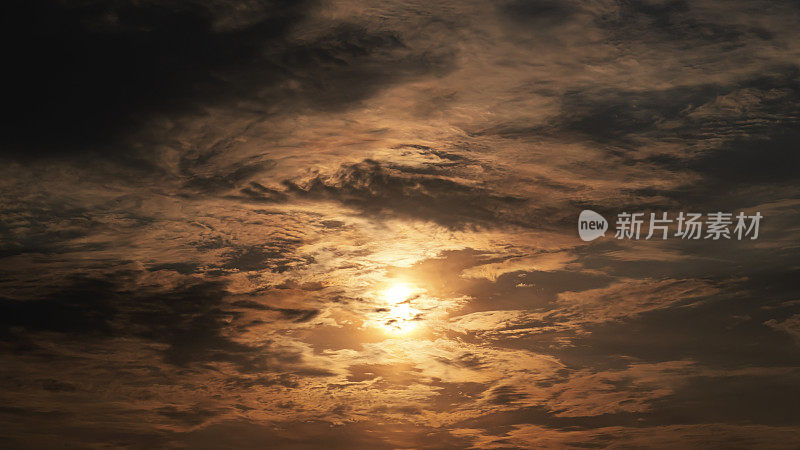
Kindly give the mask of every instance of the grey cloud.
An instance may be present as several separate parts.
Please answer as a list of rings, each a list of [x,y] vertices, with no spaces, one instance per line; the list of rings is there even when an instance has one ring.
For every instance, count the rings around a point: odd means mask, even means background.
[[[489,397],[488,401],[493,404],[508,405],[514,405],[518,400],[522,400],[528,396],[523,393],[518,393],[515,387],[506,385],[498,386],[489,391]]]
[[[798,389],[798,372],[788,374],[774,375],[736,375],[712,377],[698,377],[678,388],[674,394],[656,400],[651,404],[652,411],[645,415],[644,422],[675,423],[707,423],[711,422],[761,424],[777,426],[795,426],[800,418],[793,399],[800,396]]]
[[[296,256],[293,251],[303,242],[298,239],[279,239],[273,238],[269,243],[259,246],[242,247],[234,245],[232,250],[228,251],[225,256],[226,260],[220,267],[224,269],[232,269],[240,271],[249,271],[270,270],[277,273],[282,273],[292,268],[301,267],[313,263],[313,258],[309,256]]]
[[[544,25],[556,25],[562,22],[577,10],[567,2],[562,2],[547,0],[513,0],[501,3],[499,7],[502,13],[508,16],[511,21],[520,26],[525,26],[535,29]]]
[[[643,313],[635,317],[616,322],[587,326],[590,335],[577,337],[573,340],[573,346],[558,352],[559,357],[568,364],[610,365],[629,364],[625,360],[619,359],[620,355],[652,362],[690,358],[708,366],[726,368],[744,366],[759,367],[782,366],[799,362],[791,337],[780,334],[762,323],[773,316],[774,312],[753,310],[752,303],[761,297],[757,294],[740,298],[725,296],[688,308],[678,308],[664,309]],[[621,338],[631,334],[641,336],[634,341]],[[778,312],[780,318],[791,314],[791,309]]]
[[[319,314],[319,310],[313,309],[280,308],[275,308],[253,300],[239,300],[231,303],[231,306],[236,307],[267,311],[278,311],[285,319],[297,322],[306,322],[311,320]]]
[[[295,354],[283,355],[279,349],[266,349],[239,343],[227,336],[230,319],[238,317],[239,313],[226,302],[225,282],[215,281],[198,282],[188,279],[175,287],[164,289],[140,288],[132,291],[127,283],[138,280],[138,273],[110,273],[106,278],[79,279],[39,299],[16,300],[2,299],[0,305],[3,311],[0,332],[4,340],[17,346],[20,351],[37,352],[42,350],[36,343],[39,338],[46,342],[46,335],[37,334],[43,332],[56,332],[77,340],[91,338],[101,341],[119,337],[134,338],[164,344],[163,359],[168,363],[183,366],[199,362],[230,362],[248,370],[265,366],[264,358],[270,356],[296,358]],[[277,309],[285,320],[300,322],[310,320],[317,312],[313,310],[284,309]]]
[[[182,409],[175,406],[166,406],[156,409],[156,412],[161,415],[187,426],[197,426],[220,414],[220,412],[196,406],[188,409]]]
[[[364,100],[389,84],[418,76],[445,73],[452,67],[452,54],[415,51],[404,44],[401,36],[392,31],[368,30],[353,24],[336,24],[316,38],[296,40],[290,35],[315,6],[312,2],[265,2],[257,13],[228,27],[215,26],[221,12],[208,5],[186,2],[173,5],[127,2],[66,5],[55,1],[39,0],[32,2],[14,2],[14,20],[4,22],[4,42],[21,42],[25,45],[5,45],[5,52],[16,87],[5,107],[8,111],[3,126],[7,139],[4,155],[27,160],[39,156],[68,155],[75,158],[88,151],[96,156],[109,155],[125,161],[134,150],[127,141],[146,138],[149,120],[163,116],[174,118],[203,111],[204,107],[249,102],[256,110],[269,111],[314,108],[337,110]],[[237,10],[254,8],[246,2],[231,2],[221,7],[233,17]]]
[[[692,3],[683,0],[653,1],[635,1],[620,2],[617,14],[602,17],[600,23],[611,32],[615,39],[622,41],[636,40],[663,45],[666,42],[674,41],[687,48],[711,43],[723,45],[726,50],[744,45],[743,40],[769,40],[773,35],[771,31],[761,27],[740,25],[724,22],[725,14],[708,17],[695,10]]]
[[[374,160],[366,160],[359,163],[342,167],[337,173],[329,175],[317,175],[306,181],[300,182],[288,180],[284,182],[289,192],[302,197],[337,200],[347,206],[355,207],[371,215],[389,214],[431,220],[449,227],[460,228],[476,225],[489,225],[490,221],[506,215],[512,223],[518,221],[515,216],[528,201],[524,198],[494,193],[486,187],[467,185],[441,177],[405,173],[403,169],[393,170]]]

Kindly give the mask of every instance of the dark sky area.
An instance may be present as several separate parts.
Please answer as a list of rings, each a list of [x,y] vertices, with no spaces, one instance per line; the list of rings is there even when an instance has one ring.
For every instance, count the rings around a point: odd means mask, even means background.
[[[342,448],[799,448],[800,435],[800,5],[793,1],[593,1],[509,0],[497,1],[15,0],[4,2],[0,23],[3,82],[0,161],[0,448]],[[615,239],[614,223],[621,212],[763,215],[757,239],[680,239]],[[610,232],[594,241],[580,240],[576,220],[588,208],[609,220]]]

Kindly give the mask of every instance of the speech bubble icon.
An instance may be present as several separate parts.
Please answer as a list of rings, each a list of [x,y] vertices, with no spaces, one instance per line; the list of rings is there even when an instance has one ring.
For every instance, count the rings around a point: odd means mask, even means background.
[[[580,238],[584,241],[591,241],[599,237],[604,235],[608,228],[608,223],[602,215],[590,210],[584,210],[579,214],[578,225],[578,231]]]

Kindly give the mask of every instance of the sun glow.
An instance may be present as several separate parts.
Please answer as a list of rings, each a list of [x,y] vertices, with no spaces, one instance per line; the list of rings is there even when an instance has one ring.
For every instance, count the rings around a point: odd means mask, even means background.
[[[395,283],[386,289],[383,293],[383,298],[389,305],[388,312],[388,316],[383,323],[383,327],[392,333],[401,334],[405,334],[414,330],[417,326],[417,322],[420,311],[412,307],[410,303],[412,295],[415,291],[409,286],[402,283]]]
[[[397,304],[405,301],[412,295],[412,290],[407,284],[397,283],[392,285],[384,291],[383,295],[385,300],[391,304]]]

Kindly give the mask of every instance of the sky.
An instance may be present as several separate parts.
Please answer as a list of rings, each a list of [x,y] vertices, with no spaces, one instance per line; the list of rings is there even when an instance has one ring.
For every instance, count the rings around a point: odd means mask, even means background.
[[[3,448],[173,448],[402,449],[413,448],[800,448],[800,182],[800,5],[793,1],[527,0],[474,1],[14,0],[5,3],[0,28],[4,78],[0,157],[0,442]],[[725,213],[763,216],[757,239],[616,239],[615,221],[621,213]],[[577,232],[582,210],[594,210],[610,222],[606,236],[584,242]]]

